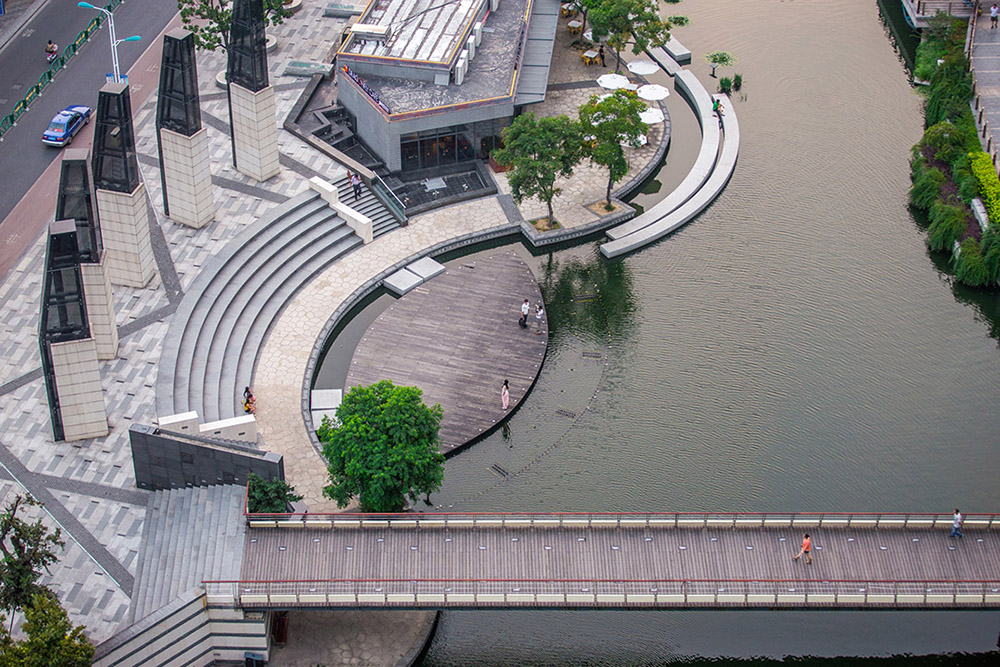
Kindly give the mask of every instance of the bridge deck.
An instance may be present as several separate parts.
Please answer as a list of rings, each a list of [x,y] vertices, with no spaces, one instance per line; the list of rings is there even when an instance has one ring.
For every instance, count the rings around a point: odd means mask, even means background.
[[[456,591],[491,592],[493,606],[508,606],[513,601],[549,602],[566,607],[567,592],[583,591],[594,607],[602,604],[591,589],[616,592],[603,601],[609,606],[623,606],[626,592],[686,593],[703,589],[715,606],[781,602],[777,593],[794,593],[787,602],[806,602],[803,591],[824,592],[824,606],[864,606],[864,602],[912,602],[927,606],[960,602],[955,593],[969,593],[964,602],[1000,606],[1000,541],[996,530],[966,530],[964,539],[952,540],[943,528],[812,528],[814,565],[791,560],[800,545],[801,528],[744,528],[604,527],[563,525],[558,527],[346,528],[251,528],[246,535],[242,582],[269,582],[265,595],[243,601],[267,604],[308,602],[308,596],[295,597],[307,588],[289,582],[325,582],[307,589],[324,595],[312,599],[326,606],[370,601],[389,602],[414,604],[416,593],[449,607],[445,594]],[[643,595],[644,602],[690,603],[673,595]],[[929,582],[994,582],[962,585],[964,589],[934,583]],[[455,604],[473,602],[465,595],[455,595]]]

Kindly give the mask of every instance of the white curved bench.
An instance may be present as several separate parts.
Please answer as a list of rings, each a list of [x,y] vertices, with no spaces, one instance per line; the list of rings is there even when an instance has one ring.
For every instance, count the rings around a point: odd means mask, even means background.
[[[740,140],[738,119],[727,95],[720,94],[713,96],[722,103],[725,111],[722,117],[724,140],[721,153],[708,179],[697,193],[681,206],[656,222],[626,236],[602,245],[601,252],[605,257],[610,258],[629,252],[661,238],[685,224],[706,208],[718,195],[728,182],[735,168],[738,156]]]
[[[718,122],[712,111],[712,98],[694,74],[686,70],[679,70],[674,75],[675,89],[683,95],[694,112],[702,130],[702,142],[696,161],[685,178],[670,194],[640,215],[627,222],[608,230],[605,234],[612,239],[620,239],[656,222],[686,202],[702,187],[711,173],[718,157],[720,138]]]

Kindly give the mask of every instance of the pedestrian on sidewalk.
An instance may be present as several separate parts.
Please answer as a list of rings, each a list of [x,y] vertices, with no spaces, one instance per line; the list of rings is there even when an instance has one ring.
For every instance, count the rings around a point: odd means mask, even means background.
[[[544,311],[540,303],[536,303],[535,317],[537,326],[536,335],[542,335],[542,319]]]
[[[998,16],[1000,16],[1000,10],[997,5],[998,4],[993,4],[990,9],[991,30],[997,28],[998,20]]]
[[[527,323],[527,319],[529,315],[530,309],[530,303],[529,299],[525,299],[521,307],[521,311],[522,315],[519,321],[519,325],[522,329],[526,329],[528,327]]]
[[[963,536],[960,530],[965,519],[957,507],[954,511],[952,528],[950,536],[952,538],[962,538]]]
[[[509,409],[509,402],[510,398],[509,393],[509,383],[507,379],[505,379],[502,388],[501,392],[501,396],[502,406],[505,411]]]
[[[603,44],[601,44],[598,51],[598,54],[602,67],[606,67],[605,60],[605,48]]]
[[[361,194],[361,185],[362,181],[360,175],[354,172],[351,172],[349,177],[350,183],[352,187],[354,197],[354,201],[356,201],[360,198]]]
[[[801,548],[797,555],[792,558],[797,561],[803,554],[806,556],[806,563],[811,565],[812,561],[811,556],[811,539],[809,533],[804,533]]]

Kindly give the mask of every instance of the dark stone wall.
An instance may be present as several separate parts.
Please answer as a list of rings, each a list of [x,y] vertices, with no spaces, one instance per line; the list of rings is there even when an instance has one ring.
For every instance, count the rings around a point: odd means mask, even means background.
[[[284,479],[283,462],[281,455],[262,451],[258,454],[225,445],[211,446],[195,442],[152,426],[135,424],[130,427],[129,434],[137,488],[152,490],[204,486],[219,484],[246,484],[247,472],[251,471],[265,479]]]

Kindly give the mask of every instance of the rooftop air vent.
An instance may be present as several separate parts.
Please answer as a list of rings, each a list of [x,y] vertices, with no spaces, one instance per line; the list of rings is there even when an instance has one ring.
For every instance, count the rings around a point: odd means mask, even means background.
[[[356,23],[351,28],[351,34],[358,39],[380,41],[387,41],[391,36],[391,28],[387,25],[385,26],[376,24]]]

